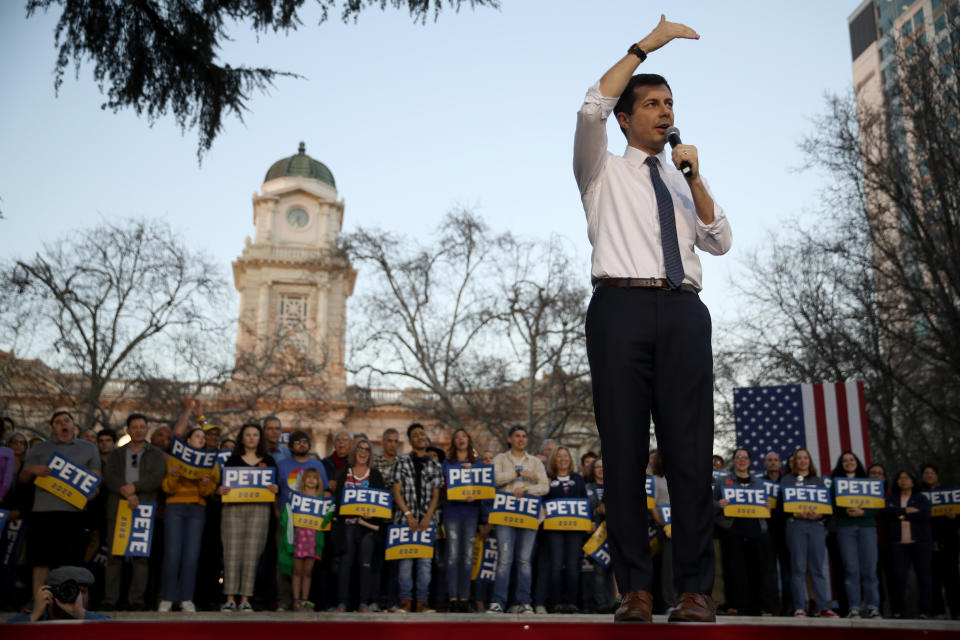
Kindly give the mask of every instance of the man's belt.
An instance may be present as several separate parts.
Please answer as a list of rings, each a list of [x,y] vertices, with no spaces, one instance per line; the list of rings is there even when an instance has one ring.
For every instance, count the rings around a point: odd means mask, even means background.
[[[671,290],[669,283],[665,278],[616,278],[608,277],[597,279],[594,283],[595,287],[600,286],[605,286],[623,288],[642,288]],[[679,290],[696,293],[698,291],[691,285],[684,283],[679,288]]]

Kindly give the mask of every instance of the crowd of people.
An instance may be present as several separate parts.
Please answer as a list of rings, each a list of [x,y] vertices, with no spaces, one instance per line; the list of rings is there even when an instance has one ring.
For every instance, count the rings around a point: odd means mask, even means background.
[[[307,432],[296,429],[282,445],[282,423],[274,416],[242,425],[234,441],[204,419],[198,402],[188,399],[176,425],[150,428],[146,417],[135,413],[126,418],[125,445],[117,447],[118,434],[110,430],[78,429],[70,412],[57,411],[50,420],[51,437],[33,442],[7,422],[0,454],[0,507],[6,514],[0,550],[0,602],[19,611],[49,597],[50,571],[59,567],[83,567],[91,573],[87,610],[245,610],[538,613],[612,612],[619,596],[612,568],[582,550],[592,532],[522,528],[490,523],[491,500],[448,500],[446,486],[451,468],[492,465],[496,489],[520,497],[588,499],[593,530],[605,521],[603,457],[590,451],[577,458],[570,448],[548,440],[537,455],[527,452],[527,433],[523,425],[510,428],[507,452],[478,451],[468,431],[456,429],[446,451],[431,445],[425,428],[415,422],[405,431],[410,453],[399,455],[401,434],[393,428],[384,432],[378,453],[365,435],[341,431],[334,436],[332,454],[319,460]],[[783,466],[777,452],[764,455],[762,475],[751,471],[752,452],[738,447],[729,468],[715,455],[715,536],[719,560],[717,584],[721,614],[873,617],[960,617],[957,519],[954,515],[933,516],[924,490],[939,488],[939,470],[932,465],[889,475],[882,464],[864,465],[853,452],[844,452],[829,475],[819,473],[805,448],[797,450]],[[884,509],[834,507],[831,515],[785,512],[781,502],[768,518],[724,516],[724,486],[826,486],[840,477],[883,479],[886,492]],[[327,516],[328,532],[295,525],[288,504],[292,492],[342,503],[347,489],[377,489],[391,492],[393,509],[390,517]],[[111,544],[121,502],[135,509],[140,502],[160,505],[149,557],[114,556]],[[103,478],[97,493],[80,509],[33,482],[52,473],[47,464],[53,452]],[[677,601],[671,569],[671,543],[663,509],[654,508],[650,537],[655,553],[654,611],[664,613]],[[223,501],[230,488],[222,478],[230,467],[276,470],[269,503]],[[391,524],[436,531],[433,557],[385,560],[386,529]],[[217,451],[222,463],[200,473],[170,453],[175,437],[196,450]],[[659,454],[652,451],[647,472],[653,479],[652,501],[660,508],[671,501]],[[496,540],[496,565],[486,578],[475,571],[477,542]]]

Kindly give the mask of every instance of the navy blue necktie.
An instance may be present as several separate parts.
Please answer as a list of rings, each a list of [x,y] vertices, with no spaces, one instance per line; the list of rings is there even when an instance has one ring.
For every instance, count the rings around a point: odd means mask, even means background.
[[[644,162],[650,167],[650,174],[656,197],[658,212],[666,278],[672,289],[679,288],[683,281],[684,274],[677,236],[674,209],[671,194],[659,174],[659,160],[655,157],[650,155]]]

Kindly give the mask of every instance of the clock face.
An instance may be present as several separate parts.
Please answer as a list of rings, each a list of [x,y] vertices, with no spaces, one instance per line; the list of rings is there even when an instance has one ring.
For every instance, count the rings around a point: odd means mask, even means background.
[[[309,221],[309,215],[305,210],[298,208],[294,208],[287,212],[286,219],[288,224],[292,227],[299,229],[301,229],[305,227]]]

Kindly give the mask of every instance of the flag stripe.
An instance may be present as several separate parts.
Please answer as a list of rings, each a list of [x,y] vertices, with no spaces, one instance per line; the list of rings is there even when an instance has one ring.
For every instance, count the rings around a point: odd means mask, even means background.
[[[817,428],[817,413],[815,395],[815,385],[809,384],[801,385],[803,400],[803,415],[805,442],[799,443],[796,448],[803,447],[814,452],[812,455],[816,455],[818,439]]]
[[[844,383],[846,398],[846,410],[848,415],[849,425],[849,432],[850,448],[858,457],[861,461],[865,460],[864,454],[863,427],[860,420],[858,387],[856,382],[848,382]]]
[[[851,443],[850,424],[848,418],[848,412],[846,386],[843,382],[832,385],[836,391],[836,402],[839,431],[840,451],[837,455],[838,457],[843,451],[852,450]],[[831,459],[837,459],[833,455]]]
[[[869,467],[871,463],[870,454],[870,450],[868,432],[868,425],[865,401],[865,391],[863,382],[857,382],[857,393],[859,405],[859,414],[862,427],[861,431],[864,451],[863,461],[865,466]]]
[[[825,402],[824,384],[817,383],[813,385],[814,393],[816,430],[817,436],[815,444],[808,441],[808,447],[819,471],[822,473],[825,459],[829,459],[830,451],[830,444],[828,436],[827,412]]]
[[[841,453],[841,447],[839,429],[839,411],[840,407],[837,396],[837,383],[823,383],[826,414],[826,423],[825,427],[828,445],[826,457],[821,459],[819,468],[822,474],[829,474],[833,467],[835,461]]]

